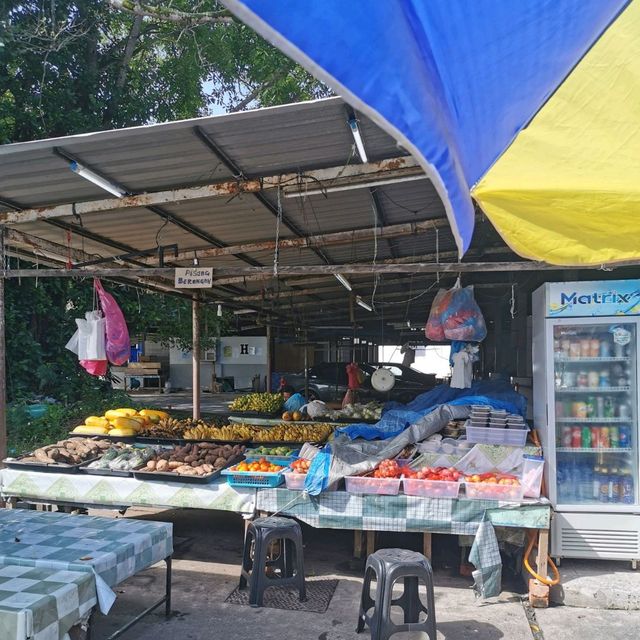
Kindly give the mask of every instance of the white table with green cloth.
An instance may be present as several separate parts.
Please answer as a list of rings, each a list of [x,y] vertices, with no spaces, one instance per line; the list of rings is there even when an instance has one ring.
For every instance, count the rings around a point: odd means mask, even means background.
[[[93,608],[97,603],[95,581],[92,575],[85,572],[26,566],[8,564],[0,567],[0,637],[4,640],[59,640],[66,637],[72,627],[87,622]]]
[[[3,497],[47,503],[114,507],[143,506],[208,509],[232,511],[249,518],[260,512],[278,513],[295,517],[315,527],[370,531],[427,532],[475,536],[470,558],[476,568],[474,575],[478,592],[486,598],[500,591],[501,560],[494,526],[549,530],[552,506],[545,500],[525,500],[517,503],[479,500],[414,497],[401,494],[394,496],[363,495],[351,494],[344,491],[325,492],[316,497],[282,488],[270,489],[233,488],[222,478],[202,485],[167,482],[140,481],[133,478],[94,476],[82,474],[63,474],[3,469],[0,473],[0,486]]]
[[[102,613],[107,614],[116,598],[112,588],[139,572],[163,560],[167,562],[167,589],[164,597],[154,604],[154,608],[165,602],[168,609],[170,605],[170,561],[173,550],[172,524],[143,520],[110,518],[38,511],[26,509],[0,509],[0,566],[14,566],[62,572],[80,573],[89,577],[95,598]]]

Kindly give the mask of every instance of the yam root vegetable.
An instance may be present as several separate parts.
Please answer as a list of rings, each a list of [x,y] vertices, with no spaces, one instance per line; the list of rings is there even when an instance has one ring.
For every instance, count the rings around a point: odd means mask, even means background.
[[[157,463],[155,467],[155,470],[160,472],[169,470],[169,465],[170,465],[169,461],[165,459],[160,459]]]
[[[197,460],[197,457],[194,455],[192,454],[184,457],[184,462],[188,464],[189,464]]]
[[[206,463],[202,465],[202,467],[205,472],[205,473],[209,473],[213,472],[213,466],[210,464]]]
[[[226,458],[222,457],[220,457],[216,459],[214,465],[215,467],[219,467],[224,466],[227,462]]]
[[[151,471],[155,470],[158,463],[157,461],[152,459],[148,461],[146,466],[147,470]]]
[[[174,470],[184,466],[183,461],[172,460],[168,462],[168,468],[172,470]]]

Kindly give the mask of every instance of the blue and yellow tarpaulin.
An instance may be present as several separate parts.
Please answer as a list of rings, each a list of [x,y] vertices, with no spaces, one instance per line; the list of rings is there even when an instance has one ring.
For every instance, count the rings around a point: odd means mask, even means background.
[[[261,0],[222,0],[231,11],[385,129],[417,158],[441,196],[461,255],[467,250],[474,233],[474,198],[509,245],[522,256],[561,265],[601,264],[640,259],[640,0]]]

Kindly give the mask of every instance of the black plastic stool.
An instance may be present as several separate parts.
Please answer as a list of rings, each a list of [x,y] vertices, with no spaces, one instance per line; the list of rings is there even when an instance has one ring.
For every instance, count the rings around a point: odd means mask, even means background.
[[[428,559],[419,553],[401,549],[382,549],[368,556],[366,565],[356,632],[361,632],[366,624],[370,630],[372,640],[386,640],[396,633],[407,631],[424,631],[431,640],[436,640],[436,630],[435,607],[432,569]],[[404,612],[404,624],[397,625],[390,619],[391,606],[400,606]],[[393,586],[401,578],[404,582],[404,590],[401,597],[393,600]],[[425,585],[427,596],[427,607],[420,600],[418,588],[421,581]],[[375,600],[371,598],[371,581],[374,573],[377,581]],[[426,613],[427,617],[423,622],[419,622],[421,613]],[[373,611],[369,616],[368,612],[372,607]]]
[[[263,604],[264,591],[271,586],[292,586],[298,589],[300,602],[306,600],[306,588],[305,584],[301,527],[294,519],[280,517],[264,517],[249,523],[245,539],[239,588],[244,589],[249,583],[249,605],[260,608]],[[270,543],[279,541],[280,547],[277,557],[270,560],[268,554]],[[267,574],[268,569],[272,570],[273,577]]]

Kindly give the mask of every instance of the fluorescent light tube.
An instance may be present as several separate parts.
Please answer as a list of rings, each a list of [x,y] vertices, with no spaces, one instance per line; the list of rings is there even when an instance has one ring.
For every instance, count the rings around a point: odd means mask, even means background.
[[[330,193],[381,186],[419,180],[424,180],[428,178],[424,173],[419,175],[395,177],[395,178],[373,180],[330,186],[324,188],[302,189],[290,190],[284,189],[284,196],[287,198],[303,197],[315,195],[324,195]]]
[[[368,161],[362,138],[359,129],[357,120],[354,118],[349,119],[349,123],[360,158],[363,163],[369,162]]]
[[[365,302],[364,302],[360,296],[356,296],[356,303],[361,307],[370,312],[374,311],[373,310],[373,309],[370,305]]]
[[[77,162],[73,161],[70,165],[71,170],[87,180],[108,192],[117,197],[123,197],[127,193],[119,187],[113,184]]]
[[[335,277],[348,291],[352,291],[352,287],[348,280],[342,275],[338,273],[337,273],[333,275],[335,276]]]

